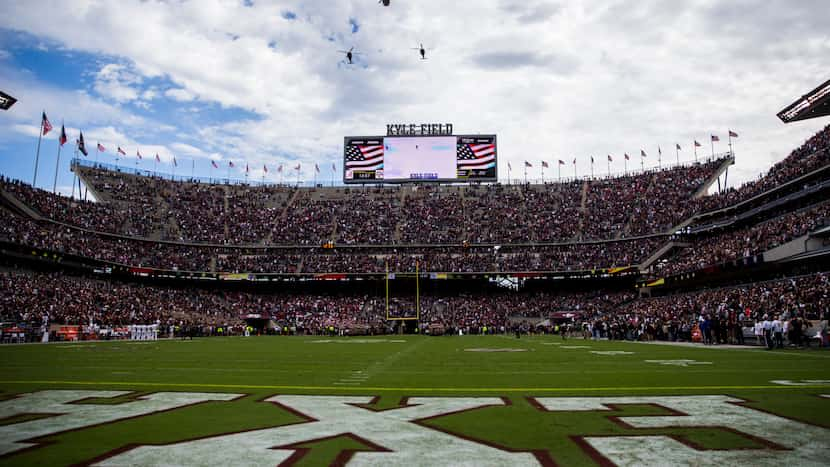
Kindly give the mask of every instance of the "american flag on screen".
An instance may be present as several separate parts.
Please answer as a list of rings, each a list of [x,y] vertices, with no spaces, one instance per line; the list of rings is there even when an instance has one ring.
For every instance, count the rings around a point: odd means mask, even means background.
[[[460,170],[476,170],[487,169],[495,167],[495,163],[496,149],[495,144],[459,144],[457,150],[457,168]]]
[[[364,170],[368,171],[377,170],[383,168],[384,149],[383,145],[349,145],[346,149],[346,157],[345,168],[348,170]]]

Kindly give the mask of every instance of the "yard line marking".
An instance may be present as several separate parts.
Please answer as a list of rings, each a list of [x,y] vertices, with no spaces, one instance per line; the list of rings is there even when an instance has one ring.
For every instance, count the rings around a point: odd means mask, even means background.
[[[513,387],[489,388],[452,387],[448,388],[434,387],[366,387],[354,388],[366,391],[397,392],[436,392],[459,393],[492,392],[499,393],[522,392],[551,392],[654,391],[713,391],[766,389],[777,390],[806,389],[826,389],[827,385],[798,386],[798,387],[779,385],[711,385],[707,386],[641,386],[619,387]],[[271,385],[220,384],[212,383],[185,383],[139,382],[78,381],[43,380],[0,380],[0,384],[62,385],[97,386],[123,386],[168,388],[175,387],[223,389],[256,389],[279,390],[324,391],[338,391],[350,389],[336,386]]]

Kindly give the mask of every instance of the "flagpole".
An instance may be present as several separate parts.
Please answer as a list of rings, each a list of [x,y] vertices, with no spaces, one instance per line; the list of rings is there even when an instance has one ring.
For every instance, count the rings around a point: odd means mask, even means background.
[[[563,164],[558,164],[558,177],[560,183],[561,181],[561,165]]]
[[[626,175],[627,173],[627,165],[628,159],[624,157],[624,171]]]
[[[660,147],[658,145],[658,168],[662,168],[662,152]]]
[[[611,160],[607,159],[607,168],[608,174],[610,177],[610,161]]]
[[[679,159],[679,149],[677,143],[676,146],[676,161],[678,166],[680,164]]]
[[[697,153],[697,146],[696,141],[693,141],[693,145],[694,151],[695,162],[697,162],[698,158]]]
[[[61,141],[61,136],[59,136],[58,143],[58,149],[56,163],[55,173],[53,183],[53,194],[57,193],[56,192],[56,187],[60,158],[61,150],[62,146]],[[64,128],[64,123],[62,119],[62,132]]]
[[[732,135],[732,130],[728,130],[728,143],[730,155],[732,155],[732,138],[731,133]]]
[[[541,174],[542,182],[544,185],[545,180],[544,173],[544,167],[542,164],[541,169]]]
[[[75,179],[77,179],[77,173],[73,172],[72,189],[72,193],[71,198],[75,199],[74,198],[75,188]],[[77,159],[78,149],[78,145],[77,143],[74,151],[73,158]],[[80,197],[80,192],[79,195]]]
[[[574,167],[574,180],[578,179],[577,178],[577,173],[576,160],[575,158],[573,163]]]
[[[524,170],[524,183],[527,184],[527,163],[525,163]]]
[[[592,157],[591,162],[591,177],[593,180],[594,176],[594,161]]]
[[[711,153],[712,158],[714,158],[714,139],[713,139],[710,134]]]
[[[192,182],[194,178],[195,168],[195,158],[192,158],[191,176],[191,180]]]
[[[39,128],[39,134],[37,148],[36,153],[36,157],[32,187],[35,188],[36,186],[36,179],[38,170],[39,160],[39,155],[42,137],[43,135],[43,124],[44,122],[42,117],[41,124]],[[42,116],[45,115],[45,110],[44,108]]]

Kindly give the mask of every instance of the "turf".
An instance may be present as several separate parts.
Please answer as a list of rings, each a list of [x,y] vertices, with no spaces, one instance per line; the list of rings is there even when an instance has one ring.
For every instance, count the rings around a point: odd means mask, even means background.
[[[725,394],[751,401],[746,405],[829,428],[830,400],[816,397],[830,392],[830,386],[820,381],[830,379],[830,352],[815,349],[775,351],[676,346],[539,337],[517,339],[505,336],[463,337],[388,336],[371,338],[293,337],[212,338],[183,341],[77,343],[0,346],[0,399],[19,393],[53,389],[137,391],[125,397],[82,401],[86,404],[121,403],[150,392],[169,391],[238,393],[247,395],[232,402],[210,402],[105,425],[49,436],[40,447],[0,457],[0,465],[70,465],[89,461],[109,451],[133,444],[159,444],[303,422],[297,414],[260,401],[276,394],[355,395],[379,396],[369,408],[376,410],[392,409],[417,396],[501,396],[511,405],[486,408],[439,417],[422,422],[427,426],[512,450],[542,452],[560,465],[590,465],[594,461],[571,439],[575,435],[621,435],[629,430],[608,420],[609,415],[661,415],[665,408],[631,404],[607,413],[552,413],[539,411],[527,397],[564,396]],[[294,445],[297,465],[329,465],[344,451],[370,451],[374,448],[346,435]],[[674,435],[707,449],[735,449],[760,448],[754,441],[714,427],[643,431],[637,433]],[[0,420],[0,427],[35,419],[36,415]],[[802,386],[777,385],[774,380],[816,381]]]

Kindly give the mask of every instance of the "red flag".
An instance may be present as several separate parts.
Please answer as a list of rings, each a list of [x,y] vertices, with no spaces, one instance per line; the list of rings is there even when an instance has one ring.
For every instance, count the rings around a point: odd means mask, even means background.
[[[716,135],[711,135],[711,141],[714,142],[718,142],[720,141],[718,136]]]
[[[681,150],[681,145],[680,147],[679,143],[676,143],[676,148],[678,151]]]
[[[694,141],[694,146],[697,147],[702,147],[702,145],[698,142],[695,140]]]
[[[246,163],[245,170],[246,174],[250,173],[249,172],[249,167],[248,163]]]
[[[335,172],[336,170],[336,166],[333,162],[332,164],[332,171]]]
[[[157,162],[160,162],[160,158],[158,154],[156,152],[155,158]]]
[[[641,157],[645,158],[646,156],[647,158],[646,152],[645,154],[644,150],[641,149]]]
[[[176,168],[177,166],[177,161],[174,155],[173,159],[173,163]]]
[[[301,165],[299,162],[295,168],[293,169],[299,171],[301,170]]]
[[[267,166],[265,165],[263,165],[263,169],[264,173],[267,173],[268,171]]]
[[[565,165],[565,162],[562,160],[557,161],[559,162],[559,165]]]
[[[532,167],[532,164],[527,161],[525,161],[525,167]]]
[[[139,160],[143,159],[142,158],[142,157],[139,150],[137,149],[136,155]]]
[[[662,151],[659,145],[658,147],[658,155],[662,156],[660,155],[662,155]]]
[[[233,162],[231,161],[229,161],[229,165],[228,163],[229,168],[233,168],[235,167]]]
[[[282,173],[283,171],[283,164],[280,164],[277,170],[278,173]]]
[[[512,170],[512,167],[509,161],[508,163],[508,170]]]
[[[594,158],[595,157],[591,156],[591,164],[595,163],[594,162]]]
[[[119,146],[117,149],[117,153],[121,154],[122,155],[126,156],[126,152]]]
[[[608,155],[607,158],[608,162],[612,162],[613,160],[611,155]]]
[[[630,156],[626,153],[624,155],[625,160],[630,160]]]
[[[738,136],[738,134],[731,130],[729,130],[729,136],[733,138],[737,138]]]
[[[320,173],[320,171],[319,167],[317,163],[315,163],[315,169],[316,173]]]
[[[42,136],[45,136],[53,128],[46,115],[44,111],[42,114]]]
[[[106,148],[102,145],[99,143],[97,143],[97,150],[100,152],[105,152],[106,150]]]
[[[62,125],[61,132],[59,139],[59,143],[61,147],[62,146],[67,142],[67,136],[66,134],[64,125]]]
[[[212,160],[211,163],[212,167],[217,169],[219,168],[216,162]]]
[[[542,161],[541,164],[543,168],[548,168],[549,166],[547,162],[546,161]]]
[[[577,160],[575,157],[573,160],[573,164],[576,165]]]

